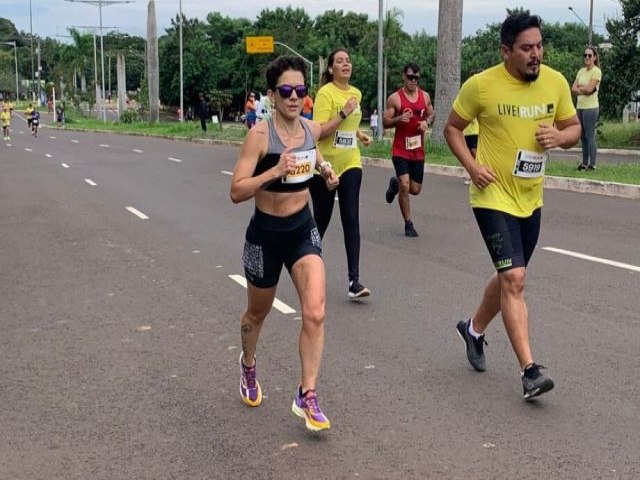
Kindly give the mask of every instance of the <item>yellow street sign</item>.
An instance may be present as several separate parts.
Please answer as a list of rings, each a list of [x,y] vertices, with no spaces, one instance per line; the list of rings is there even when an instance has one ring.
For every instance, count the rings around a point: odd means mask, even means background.
[[[265,53],[274,53],[274,41],[273,36],[247,36],[246,39],[246,52],[250,54]]]

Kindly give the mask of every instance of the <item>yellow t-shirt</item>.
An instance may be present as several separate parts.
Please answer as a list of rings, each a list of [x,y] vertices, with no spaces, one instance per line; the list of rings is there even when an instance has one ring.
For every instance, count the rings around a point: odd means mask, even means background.
[[[566,120],[576,115],[568,83],[560,73],[542,64],[538,79],[533,82],[520,81],[512,76],[502,63],[471,77],[464,83],[453,105],[454,112],[469,121],[477,117],[480,128],[476,161],[480,164],[490,166],[496,174],[497,180],[481,191],[471,183],[470,190],[470,203],[472,207],[487,208],[505,212],[518,217],[527,217],[543,204],[543,170],[536,176],[525,177],[521,170],[516,173],[516,168],[523,165],[522,160],[531,159],[539,162],[545,155],[544,149],[536,142],[535,133],[541,123],[551,126],[554,122]]]
[[[0,112],[0,122],[2,126],[2,127],[6,127],[10,125],[11,116],[9,110],[4,110]]]
[[[360,105],[362,94],[356,87],[350,86],[348,90],[342,90],[332,83],[329,83],[320,88],[316,96],[313,113],[313,120],[320,123],[324,123],[337,116],[351,97],[355,97],[359,103],[356,109],[339,124],[334,134],[318,142],[318,147],[324,159],[331,162],[335,173],[339,176],[347,170],[353,168],[362,168],[360,151],[357,142],[356,132],[359,128],[362,117]]]
[[[599,83],[602,78],[602,72],[597,66],[593,66],[591,70],[587,70],[585,66],[578,71],[576,78],[578,85],[582,87],[588,86],[592,79],[596,79]],[[586,109],[599,108],[598,94],[599,88],[599,84],[598,84],[595,91],[589,95],[577,95],[577,104],[576,108],[581,109]]]
[[[27,107],[24,112],[27,117],[30,118],[31,115],[34,109],[35,108],[29,107]]]

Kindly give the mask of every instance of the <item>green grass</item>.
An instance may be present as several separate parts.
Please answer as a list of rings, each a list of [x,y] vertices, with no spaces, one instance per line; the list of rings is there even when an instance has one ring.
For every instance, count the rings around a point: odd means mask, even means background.
[[[202,138],[242,142],[246,135],[246,127],[239,123],[224,123],[222,132],[217,125],[209,124],[207,134],[202,133],[199,122],[161,122],[157,124],[142,122],[127,124],[120,124],[112,122],[104,123],[100,120],[80,117],[73,115],[67,117],[69,128],[116,131],[124,133],[168,137],[177,137],[191,139]],[[631,158],[627,164],[610,165],[600,162],[597,171],[581,172],[576,170],[576,161],[553,159],[547,164],[546,175],[585,178],[602,181],[640,185],[640,161]],[[608,144],[598,140],[601,148],[627,146],[634,137],[640,138],[640,124],[625,125],[612,123],[607,123],[601,128],[605,136],[612,143]],[[438,145],[426,140],[427,163],[437,165],[460,166],[457,160],[446,146]],[[391,160],[391,137],[386,136],[382,141],[374,140],[369,147],[360,146],[362,156]]]
[[[631,122],[626,124],[620,123],[606,122],[597,128],[597,143],[600,148],[627,148],[640,149],[640,122]]]

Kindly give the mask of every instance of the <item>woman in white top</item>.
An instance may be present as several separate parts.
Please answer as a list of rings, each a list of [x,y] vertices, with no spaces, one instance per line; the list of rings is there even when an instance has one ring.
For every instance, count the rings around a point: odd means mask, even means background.
[[[584,54],[584,67],[580,69],[572,86],[572,92],[577,95],[577,113],[582,129],[581,139],[582,149],[582,162],[577,166],[578,170],[595,170],[596,166],[596,155],[597,151],[596,138],[596,126],[599,112],[598,91],[602,75],[599,65],[598,54],[594,47],[586,47]]]

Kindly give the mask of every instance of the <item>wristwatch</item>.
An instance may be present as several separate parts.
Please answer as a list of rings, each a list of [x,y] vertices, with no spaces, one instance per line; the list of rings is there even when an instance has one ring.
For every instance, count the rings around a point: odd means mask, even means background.
[[[339,115],[343,120],[347,118],[347,116],[342,109],[341,111],[340,109],[339,114]]]

